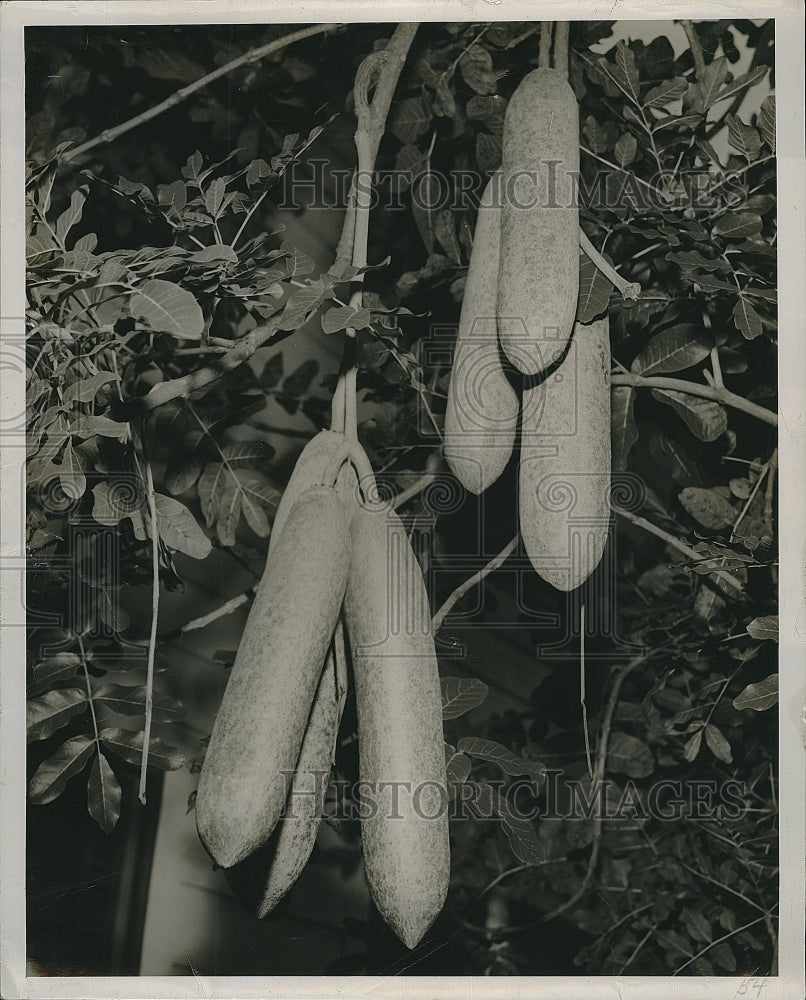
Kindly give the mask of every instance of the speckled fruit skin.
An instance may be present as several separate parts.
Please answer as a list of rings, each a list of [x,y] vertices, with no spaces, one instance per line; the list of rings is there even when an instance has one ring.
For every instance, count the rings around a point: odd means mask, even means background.
[[[334,753],[341,707],[332,649],[328,654],[319,681],[288,797],[286,812],[280,819],[270,839],[242,862],[226,871],[227,880],[231,888],[254,916],[260,919],[268,915],[291,888],[304,869],[312,853],[321,819],[321,812]]]
[[[511,362],[522,373],[535,376],[547,366],[540,346],[551,340],[561,350],[571,336],[579,291],[578,209],[573,175],[579,172],[579,115],[576,97],[567,80],[553,69],[543,68],[532,71],[520,83],[507,106],[502,143],[503,190],[498,305],[498,316],[523,319],[527,332],[526,343],[519,323],[500,326],[502,348]]]
[[[292,772],[297,762],[316,687],[340,611],[350,559],[349,521],[337,492],[332,487],[315,487],[302,493],[292,507],[267,564],[248,617],[204,761],[195,805],[198,834],[213,859],[225,869],[239,862],[267,840],[276,824],[287,795],[285,772]]]
[[[334,657],[339,655],[345,664],[343,624],[339,621],[316,689],[295,772],[292,778],[285,812],[268,842],[235,867],[227,870],[226,875],[230,887],[254,916],[260,919],[268,915],[292,887],[304,869],[312,853],[321,821],[322,802],[334,756],[337,733],[346,692],[341,689]],[[273,551],[293,502],[305,489],[320,481],[337,449],[344,440],[343,435],[324,430],[312,439],[301,453],[283,496],[275,519],[269,552]],[[336,489],[346,506],[354,511],[356,505],[356,476],[351,466],[345,463],[338,478]]]
[[[345,599],[345,620],[352,657],[358,716],[360,777],[379,804],[374,815],[362,816],[362,841],[365,869],[371,895],[382,916],[409,949],[415,946],[440,912],[447,894],[450,872],[450,858],[440,685],[427,596],[421,572],[401,522],[394,511],[362,509],[352,520],[353,554]],[[382,788],[382,782],[400,782],[396,813],[391,787]]]
[[[503,371],[497,319],[497,300],[501,214],[499,195],[500,174],[496,174],[489,182],[481,199],[458,329],[445,418],[444,455],[452,471],[469,491],[479,494],[498,478],[509,460],[514,443],[519,407],[519,398]]]
[[[524,392],[519,477],[520,530],[526,552],[539,576],[563,592],[575,589],[589,577],[602,558],[608,536],[610,512],[609,497],[611,466],[610,411],[610,354],[608,321],[606,317],[587,325],[576,324],[567,357],[543,383]]]

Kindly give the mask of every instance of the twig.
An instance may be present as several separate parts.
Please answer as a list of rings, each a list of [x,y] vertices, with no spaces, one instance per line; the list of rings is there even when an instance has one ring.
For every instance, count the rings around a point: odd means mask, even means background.
[[[232,613],[238,608],[252,599],[255,593],[255,588],[250,588],[244,592],[232,598],[219,607],[204,615],[192,620],[183,626],[173,631],[159,636],[159,642],[163,643],[177,639],[189,632],[202,629],[217,620]]]
[[[709,943],[675,970],[672,974],[674,976],[678,975],[699,958],[712,948],[764,920],[766,915],[763,915]]]
[[[726,389],[663,376],[644,376],[632,373],[612,374],[611,385],[617,385],[666,389],[713,400],[746,413],[774,427],[778,426],[778,416],[772,410],[754,403]]]
[[[582,603],[580,613],[580,696],[587,767],[591,780],[593,780],[593,770],[591,756],[586,699],[585,654],[585,605]]]
[[[62,157],[62,161],[71,162],[87,151],[101,144],[108,143],[179,104],[196,92],[217,79],[230,73],[241,66],[256,62],[277,51],[297,42],[341,27],[340,23],[327,23],[304,28],[249,51],[177,91],[168,98],[144,112],[115,127],[105,130],[99,135],[68,151]]]
[[[398,509],[415,496],[427,488],[436,478],[436,473],[425,473],[423,476],[410,486],[402,491],[394,498],[393,505],[394,509]]]
[[[540,23],[540,30],[538,60],[538,68],[550,68],[551,36],[552,21],[544,21]]]
[[[516,548],[519,535],[515,535],[498,554],[494,557],[480,570],[461,584],[452,592],[432,618],[432,630],[435,634],[443,623],[444,619],[458,601],[474,586],[501,566]]]
[[[545,859],[537,864],[531,863],[522,864],[506,870],[501,873],[489,882],[476,898],[477,903],[489,892],[504,880],[513,875],[517,874],[550,864],[565,862],[568,859],[564,856],[561,857]]]
[[[714,386],[719,389],[724,389],[724,384],[720,361],[717,347],[713,347],[711,351],[710,357],[712,368]],[[703,319],[707,319],[707,312],[703,311]]]
[[[690,561],[695,562],[711,561],[711,557],[702,555],[673,535],[644,518],[629,511],[617,508],[616,513],[638,527],[665,541],[668,545],[687,557]],[[743,592],[745,586],[734,576],[725,570],[713,569],[713,575],[726,581],[734,591]]]
[[[745,517],[757,494],[762,483],[770,471],[777,463],[777,448],[770,459],[763,467],[742,509],[732,527],[730,538],[731,543],[735,540],[737,530],[742,521]]]
[[[580,226],[579,233],[579,243],[581,248],[598,270],[608,278],[615,286],[623,297],[632,300],[637,300],[641,292],[641,284],[636,282],[627,282],[607,261],[597,250]]]
[[[696,76],[698,80],[702,79],[703,74],[705,70],[705,64],[703,50],[701,43],[695,29],[692,21],[688,19],[682,19],[681,23],[688,39],[694,63]]]
[[[142,804],[146,805],[146,781],[150,735],[152,719],[154,666],[159,609],[159,539],[153,478],[150,462],[146,456],[145,463],[147,495],[151,525],[152,545],[152,614],[148,651],[145,702],[144,712],[145,716],[139,790],[139,798]]]
[[[567,78],[568,74],[569,52],[569,23],[566,19],[565,21],[557,21],[555,26],[554,49],[554,66],[557,71]]]
[[[648,941],[657,928],[657,923],[648,929],[646,933],[639,943],[635,947],[628,958],[618,971],[617,975],[621,976],[632,963]]]
[[[629,674],[635,669],[646,662],[648,656],[641,656],[635,658],[617,670],[603,718],[597,754],[597,759],[592,786],[599,784],[604,780],[610,733],[621,687]],[[600,810],[595,817],[594,834],[588,864],[581,885],[572,896],[549,913],[541,918],[540,923],[548,923],[574,905],[586,892],[594,874],[598,859],[603,818]]]

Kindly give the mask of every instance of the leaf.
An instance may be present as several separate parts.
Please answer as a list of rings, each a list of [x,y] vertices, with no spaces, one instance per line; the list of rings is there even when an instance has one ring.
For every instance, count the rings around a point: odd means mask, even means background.
[[[465,113],[469,119],[483,123],[494,135],[500,135],[503,131],[505,111],[508,103],[506,98],[498,94],[489,96],[475,96],[469,99],[465,108]],[[419,153],[419,159],[424,158]]]
[[[686,761],[690,763],[694,761],[698,755],[701,747],[703,732],[701,729],[694,733],[686,743],[683,749],[683,756]]]
[[[274,449],[262,440],[252,440],[250,441],[237,441],[226,445],[222,450],[222,454],[229,466],[239,466],[252,467],[256,464],[266,464],[275,454]]]
[[[747,626],[747,632],[751,637],[761,640],[770,640],[777,643],[779,640],[779,618],[776,614],[771,616],[757,617],[750,622]]]
[[[195,453],[185,457],[183,450],[178,453],[174,452],[168,462],[163,481],[165,487],[171,494],[180,494],[191,488],[198,479],[203,467],[201,459]]]
[[[775,673],[768,676],[761,681],[750,683],[733,701],[733,707],[739,710],[765,711],[775,706],[778,702],[779,675]]]
[[[412,97],[394,104],[388,119],[388,126],[391,132],[404,144],[413,144],[427,131],[430,121],[430,115],[422,99],[418,97]]]
[[[57,467],[58,471],[58,476],[62,489],[67,497],[76,500],[83,496],[86,489],[86,478],[83,471],[81,459],[78,453],[69,440],[62,454],[61,464]]]
[[[470,773],[471,767],[471,760],[465,755],[456,751],[454,747],[446,743],[445,744],[446,778],[449,783],[462,783],[466,781]]]
[[[60,689],[55,689],[28,701],[26,709],[27,721],[27,737],[28,741],[45,739],[69,722],[72,717],[86,708],[87,696],[85,691],[77,686]]]
[[[617,732],[612,734],[608,748],[607,763],[609,768],[615,772],[624,774],[632,778],[640,778],[645,777],[653,773],[655,766],[654,758],[650,749],[643,741],[624,733]]]
[[[169,334],[181,340],[200,340],[204,327],[204,317],[197,301],[188,290],[174,283],[160,279],[149,279],[143,283],[129,299],[129,313],[135,319],[140,319],[155,331]]]
[[[281,353],[277,353],[270,358],[266,363],[260,377],[260,383],[263,388],[267,390],[272,389],[278,385],[283,374],[284,368],[283,358]]]
[[[47,658],[36,664],[31,672],[31,678],[28,685],[28,695],[32,696],[50,688],[55,682],[72,679],[81,663],[81,659],[77,653],[71,652],[61,652]]]
[[[509,843],[511,849],[516,858],[523,863],[533,865],[542,864],[546,858],[544,849],[531,822],[514,814],[505,799],[500,794],[497,798],[497,809],[502,827]]]
[[[226,188],[226,181],[222,178],[214,178],[204,193],[204,202],[207,210],[213,218],[217,218],[221,208]]]
[[[688,487],[679,493],[679,500],[688,513],[709,530],[717,530],[732,525],[736,517],[736,511],[731,503],[710,489],[695,487]]]
[[[682,77],[674,77],[651,89],[644,98],[642,106],[652,108],[661,108],[673,101],[682,98],[688,87],[687,81]]]
[[[575,321],[582,324],[589,323],[607,310],[611,293],[614,286],[585,254],[581,253],[580,258],[579,289],[577,311]]]
[[[543,767],[535,762],[524,759],[496,742],[475,737],[464,737],[457,743],[457,750],[470,756],[495,763],[506,773],[512,775],[527,775],[539,780],[543,773]]]
[[[203,531],[190,511],[178,500],[156,492],[154,496],[157,519],[157,527],[160,538],[171,549],[182,552],[194,559],[204,559],[211,551],[211,542]]]
[[[126,439],[130,431],[129,423],[115,421],[107,417],[80,414],[71,422],[70,433],[85,440],[95,436],[108,437],[122,441]]]
[[[286,264],[287,276],[294,278],[307,275],[313,272],[316,266],[312,258],[294,246],[289,241],[285,241],[281,245],[280,249],[286,254]]]
[[[492,58],[488,50],[479,45],[473,45],[462,56],[459,63],[461,73],[467,85],[479,95],[493,95],[497,89],[497,82],[501,73],[497,73],[493,68]]]
[[[730,744],[718,727],[709,723],[705,728],[705,742],[714,755],[723,762],[728,764],[732,762],[732,756]]]
[[[637,442],[639,435],[633,412],[634,406],[634,390],[628,386],[617,386],[612,388],[611,395],[611,442],[613,471],[622,471],[626,468],[628,455],[633,446]]]
[[[49,759],[40,764],[29,782],[28,789],[29,801],[35,805],[44,805],[56,799],[64,790],[68,781],[81,772],[89,761],[95,744],[94,739],[85,735],[73,736],[63,743]]]
[[[124,760],[139,767],[141,762],[144,736],[142,731],[134,733],[118,728],[106,728],[101,731],[99,736],[104,745]],[[181,751],[164,743],[158,738],[151,736],[149,743],[148,763],[164,770],[176,770],[184,766],[185,758]]]
[[[488,686],[480,680],[474,678],[444,677],[440,679],[442,705],[442,720],[457,718],[482,704],[488,694]]]
[[[120,810],[122,794],[120,785],[111,767],[103,754],[99,752],[96,758],[91,771],[88,784],[88,810],[93,819],[98,823],[104,833],[110,833],[117,823],[120,816]]]
[[[601,125],[594,116],[588,115],[585,120],[582,133],[585,143],[593,153],[600,155],[608,151],[617,141],[618,133],[614,124],[610,120]]]
[[[712,234],[723,236],[730,239],[736,239],[754,236],[762,230],[762,219],[757,213],[739,212],[724,215],[717,220],[712,229]]]
[[[621,40],[617,43],[615,51],[615,64],[610,63],[605,57],[599,59],[597,65],[602,74],[609,80],[626,96],[631,100],[634,105],[640,106],[639,91],[639,74],[635,64],[634,54],[625,41]]]
[[[632,362],[631,371],[644,376],[680,371],[699,363],[710,355],[711,346],[703,330],[692,324],[681,324],[667,329],[653,337]]]
[[[724,409],[716,402],[673,390],[652,389],[652,394],[658,401],[671,406],[675,409],[695,436],[706,442],[716,441],[727,429],[727,416]]]
[[[63,400],[65,407],[71,407],[75,401],[83,403],[93,400],[97,392],[102,386],[114,381],[119,381],[120,376],[114,372],[102,371],[93,376],[79,380],[66,388]]]
[[[761,148],[761,137],[757,129],[744,123],[737,115],[731,115],[727,117],[729,144],[750,162],[759,156]]]
[[[117,714],[137,716],[145,713],[146,687],[121,685],[105,680],[98,685],[93,693],[94,701]],[[185,708],[179,700],[155,691],[152,695],[152,711],[154,722],[173,722],[185,718]]]
[[[687,273],[695,269],[710,271],[720,271],[726,273],[730,271],[730,266],[723,258],[713,259],[706,258],[697,250],[672,252],[667,254],[665,259],[678,264],[683,272]]]
[[[693,939],[705,943],[709,942],[713,940],[713,935],[711,926],[708,920],[698,911],[686,908],[683,912],[686,928]]]
[[[328,310],[322,315],[321,322],[323,332],[327,335],[351,328],[355,330],[363,329],[369,326],[371,321],[371,313],[369,309],[355,309],[349,306],[337,306]]]
[[[687,103],[698,112],[706,113],[715,100],[717,94],[724,84],[729,67],[726,57],[722,56],[714,60],[704,68],[696,83],[690,86],[687,95]]]
[[[638,146],[636,138],[630,133],[625,133],[616,143],[614,149],[614,157],[618,165],[623,168],[632,163],[635,158]]]
[[[485,172],[492,172],[500,166],[502,157],[502,143],[500,137],[484,132],[479,132],[476,137],[476,158],[479,169]]]
[[[282,389],[283,394],[295,398],[300,397],[307,392],[313,380],[319,372],[319,363],[315,358],[304,361],[290,374],[283,380]]]
[[[732,81],[724,86],[717,95],[713,103],[726,99],[759,82],[767,73],[769,67],[763,66],[754,69],[737,77]]]
[[[763,325],[759,314],[744,296],[740,296],[735,305],[733,311],[733,316],[736,326],[746,339],[751,340],[759,336],[763,331]]]
[[[769,95],[762,103],[758,114],[757,121],[759,130],[763,139],[770,149],[772,153],[776,153],[776,99],[774,95]]]
[[[331,297],[335,279],[331,276],[321,276],[302,288],[297,289],[287,301],[277,322],[278,330],[283,331],[297,330],[304,324],[321,304]]]
[[[735,957],[732,950],[726,941],[723,941],[711,948],[709,952],[711,959],[721,967],[731,972],[735,972],[737,966]]]
[[[73,190],[71,197],[70,206],[58,217],[55,230],[57,240],[60,244],[64,244],[66,237],[73,226],[81,219],[84,205],[86,201],[86,195],[81,189]]]
[[[194,263],[238,263],[238,256],[236,252],[230,245],[224,244],[213,244],[195,252],[188,257],[188,261]]]

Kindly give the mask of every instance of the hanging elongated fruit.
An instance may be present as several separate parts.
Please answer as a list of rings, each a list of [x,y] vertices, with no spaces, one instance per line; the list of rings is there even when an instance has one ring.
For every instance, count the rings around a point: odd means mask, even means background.
[[[449,388],[444,431],[444,455],[451,469],[467,490],[479,494],[500,476],[512,453],[519,408],[519,400],[503,369],[497,319],[497,298],[501,218],[500,195],[500,172],[490,180],[481,199],[459,323]]]
[[[520,530],[526,552],[539,576],[557,588],[566,592],[580,586],[599,564],[607,541],[610,514],[609,499],[611,464],[610,411],[610,354],[608,321],[606,317],[587,325],[576,324],[565,360],[543,383],[523,393],[519,482]]]
[[[344,434],[324,429],[309,440],[298,457],[291,476],[276,511],[269,543],[269,555],[273,551],[292,506],[301,493],[313,486],[321,484],[332,459],[345,440]]]
[[[353,664],[358,720],[360,778],[367,793],[378,805],[362,821],[362,841],[365,869],[371,895],[382,916],[408,948],[414,947],[439,913],[446,897],[450,871],[446,781],[439,678],[427,596],[421,571],[399,517],[392,511],[360,509],[351,524],[353,551],[345,600],[345,619]]]
[[[268,839],[276,824],[286,798],[287,776],[297,763],[313,697],[341,607],[350,557],[349,529],[344,507],[334,488],[315,486],[301,494],[292,506],[260,581],[216,720],[201,773],[196,802],[196,817],[199,836],[216,863],[226,868],[240,862]]]
[[[562,351],[571,336],[579,291],[579,231],[575,176],[579,171],[579,112],[574,92],[565,78],[554,69],[538,68],[527,75],[518,86],[506,110],[502,144],[503,190],[501,228],[501,255],[498,296],[499,325],[502,347],[509,360],[522,372],[531,376],[544,371],[557,351]]]
[[[324,799],[346,692],[346,656],[343,625],[340,620],[336,625],[333,637],[315,693],[296,766],[290,784],[285,810],[269,840],[243,861],[225,872],[230,887],[253,915],[260,919],[267,916],[292,887],[304,869],[312,853],[321,821]],[[300,485],[318,482],[344,438],[340,435],[323,432],[307,444],[298,460],[283,497],[300,494]],[[336,489],[345,504],[355,504],[356,474],[349,464],[344,464],[338,478]],[[281,503],[274,524],[272,539],[276,545],[291,506],[283,512]]]
[[[239,864],[225,872],[231,888],[255,917],[264,918],[291,888],[301,874],[312,853],[321,819],[328,779],[333,757],[344,692],[340,690],[334,658],[344,655],[342,626],[337,624],[332,647],[327,656],[317,688],[291,784],[285,810],[268,842]]]

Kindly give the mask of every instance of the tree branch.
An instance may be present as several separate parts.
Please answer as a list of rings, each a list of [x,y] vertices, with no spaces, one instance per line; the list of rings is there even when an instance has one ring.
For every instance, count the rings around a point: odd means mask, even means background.
[[[519,536],[516,534],[497,555],[490,560],[484,567],[457,587],[449,596],[432,618],[432,630],[435,634],[443,623],[444,619],[458,601],[474,586],[502,565],[515,549]]]
[[[153,702],[153,683],[156,643],[159,609],[159,538],[153,478],[150,462],[146,456],[145,466],[152,546],[152,611],[150,635],[148,649],[146,686],[144,714],[145,716],[139,788],[139,799],[142,804],[146,805],[146,792],[147,770]]]
[[[746,413],[774,427],[778,426],[778,417],[775,412],[752,402],[722,387],[703,385],[689,381],[661,376],[644,376],[632,373],[620,373],[611,375],[611,385],[667,389],[712,400]]]
[[[183,102],[194,93],[237,68],[257,61],[298,41],[342,27],[341,23],[327,23],[308,27],[289,34],[259,47],[253,49],[177,91],[165,100],[142,113],[115,127],[105,130],[101,134],[66,152],[61,158],[63,162],[71,162],[92,148],[111,141]]]
[[[640,282],[627,282],[609,263],[598,251],[580,226],[579,233],[579,244],[583,251],[602,274],[610,280],[619,291],[622,297],[635,301],[640,296],[641,290]]]
[[[688,19],[683,19],[681,23],[688,39],[694,62],[696,76],[698,80],[701,79],[705,70],[705,64],[702,46],[692,21]]]

